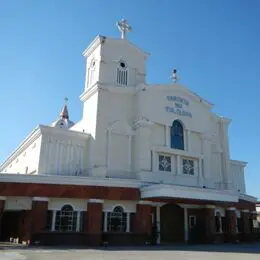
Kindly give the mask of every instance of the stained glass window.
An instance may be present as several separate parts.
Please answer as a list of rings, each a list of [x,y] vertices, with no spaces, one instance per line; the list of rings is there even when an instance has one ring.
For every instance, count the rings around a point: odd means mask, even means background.
[[[194,161],[189,159],[183,159],[182,162],[183,170],[183,174],[190,175],[194,175]]]
[[[164,171],[171,172],[171,158],[172,157],[168,156],[159,155],[159,171]]]
[[[182,124],[178,121],[174,121],[171,128],[171,148],[175,149],[184,150],[184,133]]]

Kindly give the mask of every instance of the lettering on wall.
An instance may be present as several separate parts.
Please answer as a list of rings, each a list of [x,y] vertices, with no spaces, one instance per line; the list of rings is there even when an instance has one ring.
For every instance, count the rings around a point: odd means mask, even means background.
[[[192,118],[192,114],[188,111],[187,112],[189,105],[189,101],[183,98],[176,96],[166,96],[168,102],[169,100],[170,104],[171,105],[165,106],[166,113],[167,112],[176,114],[180,116],[186,116]]]

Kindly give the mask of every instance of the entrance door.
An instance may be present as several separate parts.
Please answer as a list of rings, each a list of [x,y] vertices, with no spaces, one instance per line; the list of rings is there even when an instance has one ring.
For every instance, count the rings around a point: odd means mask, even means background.
[[[202,243],[204,242],[205,234],[205,222],[203,212],[202,210],[196,210],[197,212],[188,216],[189,237],[189,242],[192,243]]]
[[[1,229],[1,241],[9,241],[10,237],[11,237],[15,238],[19,236],[19,221],[20,211],[5,211],[3,214],[2,218]]]
[[[162,206],[160,210],[160,227],[161,243],[166,243],[183,242],[184,240],[184,212],[182,208],[175,204],[167,204],[163,206]]]

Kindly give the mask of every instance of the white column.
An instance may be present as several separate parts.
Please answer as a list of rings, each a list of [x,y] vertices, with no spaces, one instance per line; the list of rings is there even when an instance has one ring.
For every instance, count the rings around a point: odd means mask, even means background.
[[[160,235],[160,205],[157,205],[156,208],[156,213],[157,227],[157,244],[160,244],[160,238],[161,240]]]
[[[181,162],[180,155],[177,155],[177,175],[180,175],[181,173]]]
[[[110,150],[111,136],[111,132],[112,131],[108,130],[107,135],[107,154],[106,161],[107,159],[106,165],[107,163],[107,168],[109,171],[110,165],[109,158]]]
[[[171,146],[170,143],[170,127],[167,125],[165,125],[165,145],[166,147],[170,147]]]
[[[190,130],[186,130],[187,145],[186,148],[187,146],[187,151],[189,151],[190,153],[191,149],[190,134]]]
[[[104,232],[107,232],[107,212],[104,212]]]
[[[77,217],[76,230],[78,233],[80,230],[80,217],[81,213],[79,210],[77,213]]]
[[[51,231],[55,231],[55,227],[56,215],[56,210],[54,210],[52,216],[52,224]]]
[[[125,213],[127,214],[127,221],[126,232],[130,232],[130,213],[129,212]]]
[[[201,179],[202,177],[202,159],[200,156],[199,161],[199,170],[198,174]]]
[[[152,172],[154,172],[158,171],[158,167],[157,165],[158,157],[157,159],[158,156],[154,150],[152,150]]]
[[[189,238],[189,236],[188,231],[189,233],[188,224],[188,214],[187,209],[188,208],[184,207],[184,237],[185,243],[187,243]]]
[[[131,162],[132,158],[131,158],[132,156],[132,152],[131,154],[132,148],[132,137],[130,134],[128,137],[128,170],[130,173],[131,169]]]

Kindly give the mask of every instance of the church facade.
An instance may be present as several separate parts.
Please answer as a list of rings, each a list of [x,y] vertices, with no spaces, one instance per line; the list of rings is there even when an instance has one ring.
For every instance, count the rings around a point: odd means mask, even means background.
[[[257,199],[246,193],[244,175],[245,162],[230,159],[228,129],[231,120],[217,115],[212,112],[213,105],[209,102],[178,83],[177,71],[174,71],[172,84],[146,84],[146,61],[149,55],[126,39],[126,34],[132,28],[123,20],[117,23],[122,35],[118,40],[98,35],[83,53],[86,63],[86,77],[84,90],[80,97],[83,104],[83,117],[78,123],[70,122],[67,104],[65,104],[58,119],[49,126],[43,125],[37,126],[0,167],[0,240],[7,240],[14,238],[32,243],[98,245],[105,243],[113,245],[233,242],[238,240],[248,241],[253,239],[256,214],[255,204]]]

